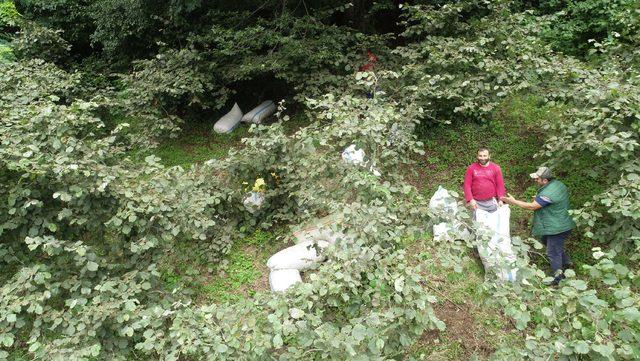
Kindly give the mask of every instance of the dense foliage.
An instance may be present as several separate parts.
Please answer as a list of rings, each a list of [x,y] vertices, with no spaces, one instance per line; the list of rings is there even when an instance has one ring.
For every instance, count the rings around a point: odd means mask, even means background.
[[[495,357],[542,359],[569,357],[632,359],[640,358],[640,285],[637,266],[640,255],[640,91],[637,50],[639,9],[627,1],[543,2],[530,12],[528,2],[442,1],[397,8],[389,2],[357,2],[349,7],[325,2],[228,2],[172,1],[160,6],[142,1],[38,1],[0,2],[0,257],[0,358],[128,359],[142,357],[176,359],[353,359],[396,358],[427,329],[442,330],[447,326],[437,318],[431,305],[437,301],[419,264],[411,263],[404,247],[408,239],[425,243],[440,263],[458,270],[473,247],[487,239],[466,214],[428,210],[423,195],[405,183],[400,168],[422,152],[418,136],[426,126],[468,121],[485,122],[498,104],[512,94],[533,93],[562,110],[559,121],[539,125],[547,139],[538,156],[561,173],[584,172],[604,188],[573,212],[581,231],[598,245],[582,278],[571,272],[557,291],[542,286],[546,274],[530,261],[539,244],[515,238],[521,281],[510,286],[489,280],[483,285],[523,334],[522,344],[504,346]],[[289,226],[329,214],[342,214],[343,222],[333,226],[345,236],[326,251],[327,261],[305,275],[305,281],[284,295],[262,294],[234,303],[196,304],[188,292],[164,287],[157,265],[169,250],[184,241],[216,266],[245,230]],[[276,124],[252,127],[242,149],[231,151],[228,157],[190,167],[165,167],[145,149],[178,132],[182,123],[229,105],[238,96],[243,107],[264,96],[287,99],[310,117],[312,123],[291,133],[285,132],[286,102],[281,103]],[[242,206],[248,188],[259,177],[265,181],[265,204],[255,213]],[[429,237],[429,226],[443,219],[460,225],[447,241],[436,242]],[[396,37],[377,33],[376,17],[401,12]],[[342,162],[340,152],[352,143],[366,152],[366,167]],[[369,48],[382,59],[371,71],[357,72]],[[571,56],[588,53],[589,61]]]

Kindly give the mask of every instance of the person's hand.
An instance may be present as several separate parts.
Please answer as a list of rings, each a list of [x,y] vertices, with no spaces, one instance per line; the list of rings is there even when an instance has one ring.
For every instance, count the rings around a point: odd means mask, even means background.
[[[501,200],[498,201],[498,206],[501,207],[504,205],[504,202]]]
[[[515,198],[511,195],[507,193],[507,195],[500,198],[500,202],[501,201],[507,204],[513,204],[513,201],[515,201]]]
[[[477,209],[477,204],[476,200],[472,199],[469,203],[470,208],[475,209],[473,210]]]

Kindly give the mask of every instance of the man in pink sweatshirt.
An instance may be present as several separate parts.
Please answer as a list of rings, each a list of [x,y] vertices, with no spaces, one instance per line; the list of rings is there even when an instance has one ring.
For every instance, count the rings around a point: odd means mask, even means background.
[[[477,162],[470,165],[466,170],[463,188],[466,202],[472,210],[481,209],[490,212],[496,211],[498,206],[503,204],[500,200],[506,193],[502,172],[500,167],[496,164],[490,161],[490,153],[488,149],[483,147],[478,149],[477,154]]]

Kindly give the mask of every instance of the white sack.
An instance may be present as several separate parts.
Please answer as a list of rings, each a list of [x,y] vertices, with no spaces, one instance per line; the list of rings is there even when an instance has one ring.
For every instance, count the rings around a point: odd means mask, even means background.
[[[217,121],[214,126],[214,130],[218,133],[229,133],[233,131],[237,127],[241,120],[243,116],[242,112],[237,103],[235,103],[232,109],[226,114]]]
[[[478,209],[476,212],[476,219],[478,223],[482,224],[491,235],[491,238],[486,246],[479,246],[478,250],[486,271],[490,269],[502,280],[514,282],[516,279],[517,268],[513,267],[516,257],[511,245],[510,234],[510,208],[507,206],[500,206],[497,211],[491,213]]]
[[[306,241],[284,249],[271,256],[267,262],[267,266],[272,270],[287,269],[304,270],[312,267],[316,265],[324,259],[323,255],[317,253],[316,249],[313,245],[315,241]],[[330,242],[324,241],[318,241],[317,244],[319,248],[324,248],[328,246]]]
[[[302,281],[299,271],[294,269],[283,269],[279,270],[272,270],[269,275],[269,282],[271,290],[275,292],[285,292],[289,288],[295,284]]]
[[[443,241],[448,239],[449,237],[450,226],[447,222],[442,222],[433,226],[433,237],[435,241]]]
[[[277,108],[274,102],[269,100],[263,102],[259,105],[247,113],[242,117],[242,121],[247,123],[260,124],[267,118],[276,112]]]

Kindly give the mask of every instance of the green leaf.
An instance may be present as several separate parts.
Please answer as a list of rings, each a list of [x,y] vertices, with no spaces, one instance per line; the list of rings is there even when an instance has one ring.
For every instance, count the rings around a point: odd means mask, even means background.
[[[98,268],[99,267],[98,264],[92,261],[88,261],[86,266],[89,271],[96,271]]]
[[[397,292],[402,292],[404,287],[404,283],[405,281],[403,277],[399,277],[401,278],[397,278],[394,282],[394,287]]]
[[[128,326],[123,329],[123,334],[129,337],[132,337],[134,333],[134,331],[132,327]]]
[[[280,334],[276,334],[272,339],[273,345],[275,348],[279,348],[283,346],[283,340]]]
[[[3,341],[0,343],[6,347],[11,347],[14,343],[14,337],[12,334],[6,333],[2,335],[0,335],[0,339]]]
[[[298,319],[304,316],[305,312],[297,308],[293,308],[289,310],[289,312],[290,316],[295,319]]]
[[[581,329],[582,327],[582,323],[577,319],[572,322],[572,327],[575,329]]]
[[[594,345],[593,344],[592,349],[596,352],[597,352],[603,356],[608,357],[612,355],[614,351],[614,347],[613,344],[609,343],[605,345],[602,344]]]
[[[39,342],[35,342],[31,344],[28,349],[29,352],[33,353],[39,349],[41,345],[40,344]]]
[[[585,281],[581,280],[572,280],[571,283],[571,285],[575,288],[580,291],[583,291],[587,289],[587,284]]]
[[[618,279],[615,275],[608,273],[604,276],[603,281],[606,285],[613,285],[617,283],[618,283]]]
[[[352,328],[352,335],[355,341],[359,342],[365,339],[367,331],[367,328],[361,324],[358,324]]]
[[[584,341],[577,341],[574,346],[574,349],[577,354],[585,354],[589,353],[589,345]]]

